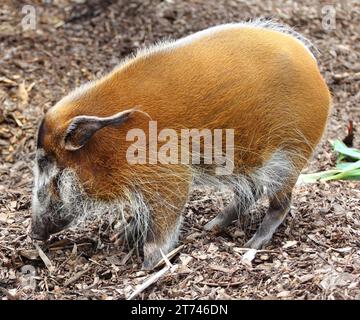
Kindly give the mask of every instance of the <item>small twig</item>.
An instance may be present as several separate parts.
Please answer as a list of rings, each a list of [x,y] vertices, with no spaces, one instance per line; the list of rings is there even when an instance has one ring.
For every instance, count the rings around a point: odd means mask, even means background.
[[[225,273],[233,274],[234,273],[238,270],[240,269],[236,268],[231,269],[220,266],[220,265],[211,264],[210,263],[209,268],[213,270],[218,271]]]
[[[49,247],[48,249],[49,251],[53,251],[62,250],[71,249],[73,248],[73,244],[68,244],[70,245],[66,245],[62,247]],[[81,243],[77,244],[78,249],[80,247],[81,247],[93,245],[92,243],[88,243],[84,242],[86,243]]]
[[[260,249],[256,251],[259,253],[278,253],[278,250],[272,250]],[[244,251],[246,252],[250,250],[254,250],[251,248],[236,248],[236,250],[234,250],[235,252],[238,251]]]
[[[121,266],[125,265],[128,260],[129,260],[133,253],[134,249],[133,247],[125,256],[122,260],[121,259],[120,265],[123,265]]]
[[[65,287],[71,284],[80,278],[87,272],[89,271],[89,267],[88,269],[81,271],[77,273],[72,277],[70,278],[66,281],[65,280],[64,287]]]
[[[214,287],[228,287],[237,286],[243,283],[243,281],[239,281],[237,282],[233,282],[225,283],[227,282],[216,283],[204,282],[200,282],[200,284],[209,286]]]
[[[4,245],[0,244],[0,248],[1,247],[8,250],[13,251],[17,251],[15,249]]]
[[[50,260],[39,246],[37,243],[34,243],[35,247],[38,251],[40,257],[44,263],[47,268],[50,272],[51,274],[55,269],[55,268],[52,264]]]
[[[157,281],[159,279],[162,277],[169,271],[172,273],[177,269],[178,265],[172,265],[171,263],[161,250],[160,251],[163,257],[163,261],[167,264],[164,268],[152,275],[142,284],[131,294],[127,300],[132,300],[147,288]]]
[[[166,263],[166,260],[170,260],[171,259],[182,249],[183,249],[184,245],[181,245],[179,246],[167,254],[165,257],[162,252],[163,258],[155,265],[154,269],[156,269],[161,266],[165,263]]]
[[[94,287],[98,284],[100,280],[99,277],[95,277],[93,283],[89,285],[87,285],[81,289],[83,290],[81,291],[85,291],[90,289]]]
[[[311,235],[307,235],[307,237],[315,243],[326,248],[339,253],[344,253],[344,251],[343,250],[334,248],[329,245],[325,243],[323,243],[316,239],[312,236]]]
[[[93,263],[106,269],[107,268],[109,267],[104,264],[90,258],[88,260]]]

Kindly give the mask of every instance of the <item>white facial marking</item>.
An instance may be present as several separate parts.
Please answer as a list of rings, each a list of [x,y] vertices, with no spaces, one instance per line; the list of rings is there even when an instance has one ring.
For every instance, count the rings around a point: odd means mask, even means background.
[[[34,169],[34,183],[32,201],[32,205],[33,213],[40,216],[49,203],[50,199],[50,194],[48,189],[50,185],[52,179],[58,174],[59,170],[54,163],[48,160],[43,149],[38,149],[36,153],[36,157]]]

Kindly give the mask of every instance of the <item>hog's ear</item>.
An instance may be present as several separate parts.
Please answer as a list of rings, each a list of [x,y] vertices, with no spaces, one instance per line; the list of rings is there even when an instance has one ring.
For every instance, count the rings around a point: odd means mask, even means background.
[[[97,131],[107,126],[113,126],[120,125],[128,119],[132,113],[136,111],[135,109],[129,109],[131,110],[126,110],[109,117],[83,116],[78,116],[72,119],[69,124],[66,130],[63,141],[65,149],[72,151],[77,150],[83,147]]]

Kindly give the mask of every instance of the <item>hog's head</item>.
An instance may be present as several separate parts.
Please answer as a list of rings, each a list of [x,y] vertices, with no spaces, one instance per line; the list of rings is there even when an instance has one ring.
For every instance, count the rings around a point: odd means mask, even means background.
[[[89,185],[94,188],[97,197],[106,196],[105,191],[111,189],[114,171],[119,169],[113,160],[119,151],[115,145],[118,141],[111,141],[114,145],[113,152],[104,152],[104,146],[110,147],[104,141],[104,135],[93,135],[106,126],[118,126],[128,119],[133,110],[127,110],[117,113],[113,116],[101,117],[93,115],[87,115],[69,116],[67,121],[62,120],[63,115],[60,111],[55,109],[45,116],[39,128],[38,134],[34,173],[34,182],[32,204],[32,227],[31,236],[38,240],[47,240],[51,234],[57,233],[67,227],[86,210],[85,199],[90,198],[85,189],[91,189]]]

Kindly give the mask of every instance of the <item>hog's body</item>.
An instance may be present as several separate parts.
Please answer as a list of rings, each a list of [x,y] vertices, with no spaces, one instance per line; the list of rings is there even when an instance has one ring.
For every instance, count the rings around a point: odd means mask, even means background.
[[[302,38],[275,24],[261,22],[256,24],[234,24],[215,27],[174,42],[162,44],[138,53],[135,57],[127,60],[107,76],[78,89],[57,103],[46,115],[40,128],[33,205],[33,231],[36,238],[47,238],[49,234],[60,230],[83,212],[98,207],[121,211],[128,204],[137,224],[135,228],[144,236],[144,265],[149,268],[160,259],[160,249],[166,252],[172,248],[178,237],[182,211],[193,181],[227,184],[235,190],[235,201],[204,228],[209,230],[224,227],[250,207],[263,192],[265,185],[270,201],[269,211],[259,229],[247,245],[258,249],[268,241],[289,210],[292,189],[301,170],[309,158],[322,135],[328,117],[331,101],[329,91],[319,71],[316,60]],[[137,127],[149,133],[149,117],[157,123],[157,132],[168,127],[180,135],[181,129],[234,129],[234,160],[232,174],[216,175],[216,165],[160,164],[149,164],[149,154],[145,164],[129,164],[126,153],[134,142],[126,139],[128,131]]]

